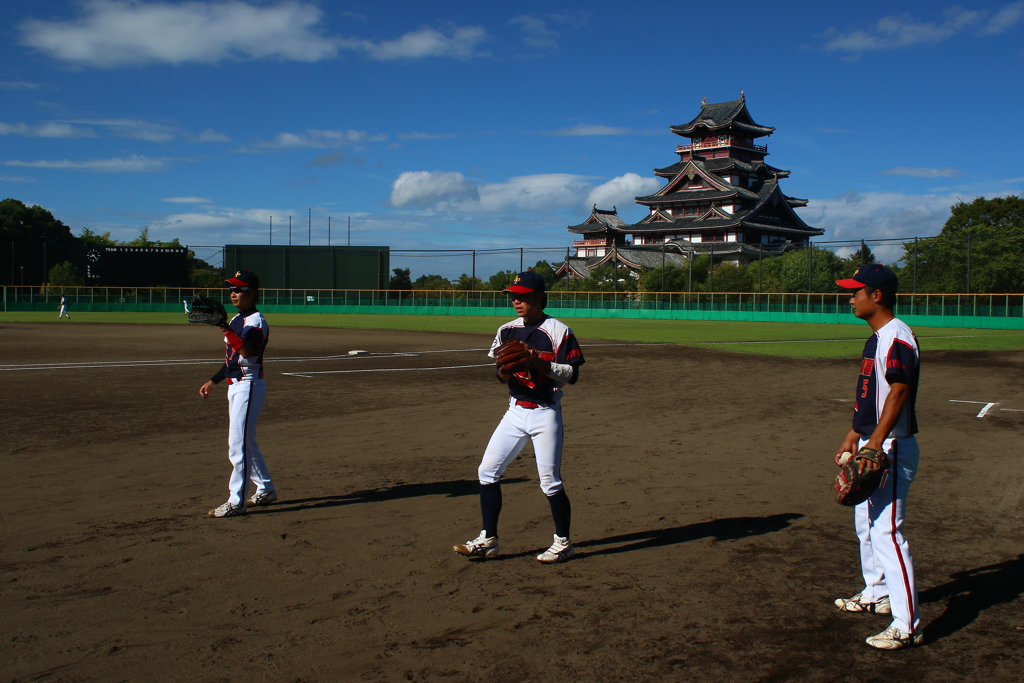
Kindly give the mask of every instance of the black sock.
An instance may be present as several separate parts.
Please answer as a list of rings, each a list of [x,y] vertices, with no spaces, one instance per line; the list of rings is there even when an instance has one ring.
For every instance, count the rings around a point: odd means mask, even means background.
[[[569,499],[564,489],[562,489],[552,495],[548,496],[548,500],[555,526],[555,533],[561,537],[568,538],[570,534],[571,512],[571,507]]]
[[[497,536],[497,531],[498,521],[502,506],[502,496],[500,482],[489,484],[480,484],[480,501],[483,524],[483,529],[487,537],[493,537]]]

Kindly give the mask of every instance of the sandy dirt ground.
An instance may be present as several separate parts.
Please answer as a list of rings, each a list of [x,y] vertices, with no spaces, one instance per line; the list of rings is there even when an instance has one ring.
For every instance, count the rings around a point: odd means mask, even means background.
[[[563,475],[573,504],[577,557],[560,565],[542,565],[532,557],[551,541],[552,526],[529,447],[505,475],[501,559],[471,562],[450,550],[479,531],[475,474],[480,455],[507,402],[486,362],[490,335],[273,328],[267,363],[268,400],[259,425],[259,439],[280,493],[279,503],[235,519],[209,519],[205,512],[227,498],[225,386],[204,402],[195,392],[222,358],[218,333],[199,327],[65,323],[0,325],[0,448],[4,476],[0,506],[0,681],[250,680],[255,681],[1018,681],[1024,678],[1024,435],[1024,361],[1020,353],[925,352],[919,407],[922,465],[911,491],[905,529],[916,563],[926,645],[896,652],[876,652],[862,640],[888,626],[888,617],[836,613],[833,598],[852,595],[862,586],[851,511],[832,502],[833,454],[849,425],[858,360],[820,361],[751,356],[666,345],[626,345],[581,339],[587,361],[578,385],[566,389]]]

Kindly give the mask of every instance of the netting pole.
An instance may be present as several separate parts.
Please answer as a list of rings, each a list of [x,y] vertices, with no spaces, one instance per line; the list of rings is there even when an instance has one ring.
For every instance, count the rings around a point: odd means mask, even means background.
[[[714,244],[712,241],[710,250],[709,261],[709,292],[714,293],[713,272],[713,264]],[[712,299],[713,302],[713,296]]]
[[[476,256],[476,252],[475,248],[472,252],[471,280],[470,281],[470,291],[475,291]]]
[[[970,295],[971,291],[971,234],[968,232],[967,237],[966,266],[966,293]]]
[[[268,244],[272,245],[272,239],[273,221],[273,217],[271,214],[270,218],[269,227],[269,242]]]
[[[521,246],[520,248],[520,257],[519,272],[523,272],[524,250]]]

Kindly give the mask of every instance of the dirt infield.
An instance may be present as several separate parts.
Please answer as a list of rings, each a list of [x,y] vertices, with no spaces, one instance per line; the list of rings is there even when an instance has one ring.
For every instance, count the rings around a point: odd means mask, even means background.
[[[0,412],[5,479],[0,507],[0,679],[12,681],[166,680],[365,681],[707,681],[1020,680],[1024,677],[1024,477],[1024,358],[1017,352],[925,352],[919,407],[922,466],[910,495],[906,529],[918,573],[926,646],[897,652],[874,652],[862,640],[887,626],[887,617],[836,613],[831,602],[861,587],[852,513],[831,501],[832,454],[848,427],[858,361],[774,358],[662,345],[633,345],[581,340],[588,363],[564,400],[566,437],[563,473],[574,508],[573,536],[580,554],[565,565],[542,566],[530,556],[550,544],[551,522],[528,447],[506,474],[501,559],[471,563],[449,549],[479,531],[474,470],[506,402],[483,354],[491,335],[275,327],[268,352],[268,402],[260,423],[260,442],[280,492],[280,503],[240,518],[211,520],[204,513],[227,498],[225,387],[203,402],[195,390],[218,367],[219,337],[204,327],[64,323],[0,325]]]

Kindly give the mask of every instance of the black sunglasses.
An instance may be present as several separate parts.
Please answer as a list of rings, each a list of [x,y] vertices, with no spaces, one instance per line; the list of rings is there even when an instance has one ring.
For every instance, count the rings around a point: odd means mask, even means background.
[[[241,293],[247,291],[251,291],[251,287],[229,287],[229,293]]]

